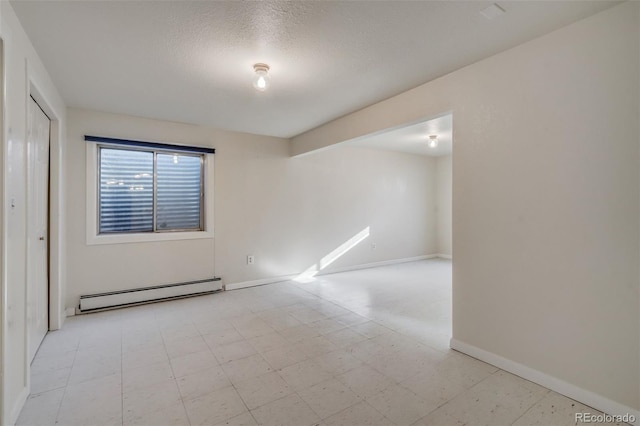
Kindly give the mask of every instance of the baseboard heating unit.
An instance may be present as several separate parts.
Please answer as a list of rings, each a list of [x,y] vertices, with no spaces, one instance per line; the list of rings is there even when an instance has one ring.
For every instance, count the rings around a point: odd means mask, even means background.
[[[94,311],[118,308],[169,300],[213,293],[221,291],[223,287],[221,278],[216,277],[210,279],[149,287],[80,296],[79,313],[85,313]]]

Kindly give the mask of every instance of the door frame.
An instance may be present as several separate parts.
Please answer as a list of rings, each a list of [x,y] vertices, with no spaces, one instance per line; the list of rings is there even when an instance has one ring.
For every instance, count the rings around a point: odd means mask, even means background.
[[[5,313],[7,308],[6,303],[6,262],[4,254],[6,241],[4,217],[5,205],[4,180],[5,174],[5,161],[4,152],[6,144],[5,129],[5,107],[6,103],[5,76],[5,45],[4,38],[0,37],[0,314],[0,419],[0,423],[4,422],[6,418],[4,403],[5,376],[4,372],[5,368]]]
[[[61,209],[62,199],[61,183],[62,179],[62,169],[61,165],[62,159],[61,151],[62,131],[60,124],[60,119],[51,107],[46,98],[38,88],[29,71],[29,64],[27,64],[28,82],[29,86],[26,95],[27,103],[31,96],[50,119],[49,150],[49,185],[48,230],[49,234],[48,249],[48,260],[49,266],[48,270],[49,286],[49,330],[56,330],[61,328],[65,315],[62,298],[61,284],[62,270],[60,261],[62,249],[61,243],[62,219]]]
[[[46,146],[47,148],[46,198],[45,212],[46,232],[44,236],[46,247],[45,267],[46,271],[46,305],[47,309],[46,324],[46,330],[49,331],[51,317],[49,313],[50,309],[50,251],[50,169],[50,159],[49,150],[51,146],[51,119],[36,99],[31,96],[27,99],[27,128],[25,141],[26,179],[26,191],[25,195],[26,205],[25,213],[26,237],[27,237],[25,262],[26,270],[25,274],[26,282],[25,290],[26,312],[26,319],[25,324],[26,332],[28,363],[33,362],[32,353],[35,349],[34,356],[42,341],[40,341],[37,348],[31,347],[32,334],[34,330],[30,330],[29,315],[29,303],[40,297],[32,295],[33,288],[31,282],[32,278],[30,269],[35,266],[32,262],[31,251],[37,242],[33,240],[31,214],[34,206],[29,205],[33,200],[32,193],[35,183],[32,179],[40,164],[32,159],[39,148],[30,146],[33,141],[29,132],[33,131],[32,125],[35,118],[30,112],[32,108],[32,101],[45,116],[49,122]]]
[[[65,136],[64,124],[66,108],[55,101],[51,102],[45,94],[53,84],[43,72],[42,65],[25,57],[24,67],[25,73],[22,77],[15,76],[16,80],[25,79],[21,97],[12,99],[15,108],[23,108],[24,123],[14,122],[14,126],[23,127],[16,134],[21,135],[27,124],[26,114],[28,106],[27,101],[31,95],[35,99],[51,119],[50,142],[50,184],[49,223],[50,240],[49,251],[49,283],[50,287],[49,304],[49,329],[53,330],[61,328],[66,315],[64,307],[64,253],[63,234],[64,230],[63,205],[63,151]],[[10,423],[16,421],[21,407],[27,399],[30,389],[30,365],[28,361],[27,334],[23,330],[25,341],[23,365],[10,366],[6,365],[7,292],[7,245],[6,230],[7,210],[10,206],[5,185],[7,169],[5,152],[11,130],[7,124],[7,109],[9,100],[7,90],[7,72],[10,50],[6,40],[8,35],[3,32],[0,36],[0,397],[0,423]],[[22,391],[12,399],[13,405],[7,406],[4,395],[6,373],[9,368],[21,368],[24,374]],[[24,312],[24,320],[26,326],[26,304],[15,308]],[[39,87],[47,89],[42,92]]]
[[[60,208],[62,200],[62,169],[61,165],[62,157],[61,149],[62,131],[60,124],[60,118],[54,111],[47,99],[39,88],[30,70],[30,64],[28,60],[26,64],[27,78],[27,86],[25,92],[25,129],[28,129],[28,113],[29,103],[32,97],[50,120],[49,143],[49,177],[48,182],[49,198],[47,215],[48,219],[48,248],[47,252],[49,293],[48,298],[48,331],[60,329],[65,318],[62,297],[61,261],[62,251],[61,239],[62,235],[62,216]],[[29,332],[27,305],[29,286],[25,284],[24,329],[24,366],[24,382],[29,393],[31,389],[31,376],[29,348]],[[25,209],[25,220],[28,224],[28,209]],[[25,268],[29,260],[25,259]],[[27,244],[25,250],[29,249]]]

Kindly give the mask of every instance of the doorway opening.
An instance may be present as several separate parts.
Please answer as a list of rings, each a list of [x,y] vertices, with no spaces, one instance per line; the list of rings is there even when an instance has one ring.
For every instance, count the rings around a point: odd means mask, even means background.
[[[399,274],[392,279],[399,284],[390,287],[385,297],[398,302],[393,308],[388,308],[386,317],[379,320],[391,328],[412,336],[437,349],[448,350],[452,334],[452,298],[453,232],[452,218],[453,188],[453,113],[450,112],[367,135],[342,143],[341,147],[386,151],[390,155],[388,161],[413,167],[411,160],[402,160],[401,155],[414,157],[412,161],[423,161],[423,172],[416,172],[404,182],[399,182],[399,173],[387,171],[389,184],[396,183],[397,191],[412,192],[412,198],[421,200],[419,205],[405,205],[405,209],[414,210],[413,217],[409,217],[404,223],[398,222],[392,232],[402,232],[409,222],[418,236],[407,235],[407,244],[411,243],[413,252],[407,258],[421,259],[413,265],[405,265],[393,272]],[[422,247],[416,243],[416,239],[423,242]]]
[[[323,232],[315,238],[323,247],[311,261],[309,267],[292,280],[306,290],[331,300],[348,309],[400,333],[415,338],[433,348],[445,351],[449,349],[452,335],[452,188],[453,115],[447,113],[360,137],[297,158],[302,168],[307,161],[323,173],[323,180],[309,190],[316,194],[314,210],[329,220],[322,222]]]

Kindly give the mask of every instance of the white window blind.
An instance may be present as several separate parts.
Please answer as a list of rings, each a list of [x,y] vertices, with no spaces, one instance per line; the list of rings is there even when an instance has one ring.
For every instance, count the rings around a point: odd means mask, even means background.
[[[99,158],[100,167],[99,228],[101,233],[128,232],[148,232],[153,231],[154,196],[154,152],[101,148]]]
[[[202,214],[202,156],[157,153],[157,230],[192,230],[201,228]]]

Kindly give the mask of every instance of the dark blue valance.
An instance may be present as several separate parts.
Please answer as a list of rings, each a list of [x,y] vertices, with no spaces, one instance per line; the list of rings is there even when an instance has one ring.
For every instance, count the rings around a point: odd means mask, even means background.
[[[180,152],[202,153],[211,154],[215,154],[215,148],[178,145],[154,142],[140,141],[93,136],[85,135],[85,141],[90,142],[102,143],[114,145],[128,146],[141,148],[154,149],[159,149]]]

